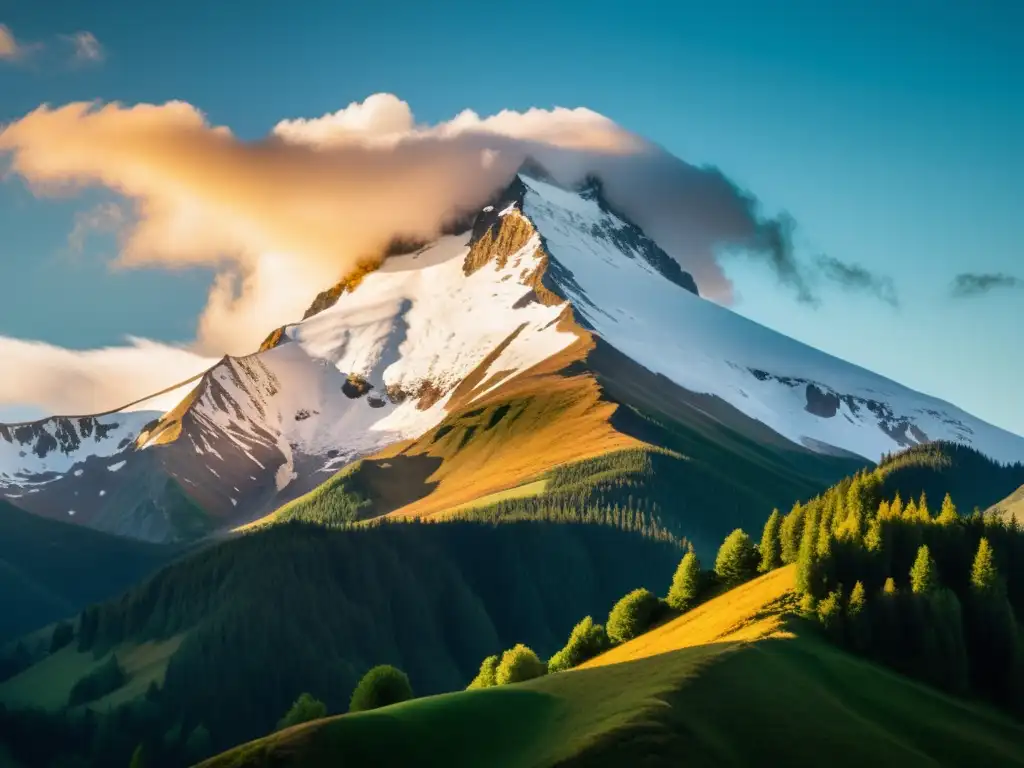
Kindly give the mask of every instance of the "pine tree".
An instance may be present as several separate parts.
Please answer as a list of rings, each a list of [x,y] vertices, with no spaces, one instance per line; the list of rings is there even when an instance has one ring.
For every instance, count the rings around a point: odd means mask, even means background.
[[[797,571],[796,578],[798,591],[813,600],[823,596],[824,586],[822,578],[823,572],[818,554],[818,516],[816,507],[812,507],[808,515],[804,529],[797,561]]]
[[[883,594],[889,597],[893,597],[897,594],[897,590],[894,579],[890,575],[886,580],[883,587]]]
[[[922,491],[917,507],[917,511],[918,519],[922,522],[931,522],[931,516],[928,504],[926,493]]]
[[[971,575],[971,586],[974,591],[984,594],[994,594],[999,586],[998,573],[994,561],[993,552],[987,537],[981,537],[973,564]]]
[[[862,581],[857,581],[849,597],[847,605],[847,628],[851,647],[860,652],[866,651],[870,646],[870,621],[867,608],[866,592]]]
[[[918,550],[917,556],[910,573],[912,591],[916,594],[928,595],[940,587],[940,583],[937,566],[931,555],[927,545],[921,545]]]
[[[701,572],[699,560],[691,547],[681,560],[674,575],[671,586],[666,599],[669,605],[674,609],[681,612],[686,611],[693,607],[698,599],[701,585]]]
[[[935,522],[941,525],[951,525],[956,523],[959,519],[958,513],[950,495],[947,493],[944,498],[939,515]]]
[[[890,518],[897,520],[902,518],[903,514],[903,505],[901,497],[899,493],[897,493],[889,509]]]
[[[755,575],[757,566],[757,554],[750,537],[741,529],[736,529],[727,536],[717,554],[715,565],[715,572],[723,584],[728,587],[736,586],[745,582]]]
[[[797,502],[783,520],[780,528],[781,550],[782,561],[787,564],[796,562],[799,555],[800,544],[804,528],[805,514],[805,508]]]
[[[819,621],[827,633],[836,640],[841,640],[843,634],[842,611],[842,592],[838,589],[831,592],[817,604],[817,615]]]
[[[778,509],[774,509],[765,524],[759,549],[760,559],[758,570],[763,573],[776,569],[782,565],[780,534],[781,517]]]
[[[1024,660],[1019,629],[1011,606],[1006,597],[1004,584],[994,561],[994,553],[987,537],[982,537],[971,570],[971,594],[968,606],[969,613],[968,634],[974,664],[972,669],[975,686],[1000,704],[1007,705],[1019,696],[1020,691],[1015,690]]]
[[[877,518],[873,518],[869,524],[867,533],[864,540],[864,546],[869,552],[876,553],[881,551],[883,547],[883,535],[881,521]]]

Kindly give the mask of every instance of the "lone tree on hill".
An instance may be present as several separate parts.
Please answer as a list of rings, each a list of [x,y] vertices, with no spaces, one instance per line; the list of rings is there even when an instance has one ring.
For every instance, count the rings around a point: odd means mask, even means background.
[[[715,573],[726,587],[733,587],[743,583],[756,576],[757,562],[757,553],[749,536],[741,529],[736,529],[726,537],[717,554],[715,565]]]
[[[278,731],[302,723],[326,717],[327,712],[325,704],[308,693],[304,692],[299,696],[285,715],[278,723]]]
[[[349,711],[354,712],[370,710],[413,699],[413,691],[407,675],[400,670],[390,665],[379,665],[368,671],[357,685],[351,697]]]

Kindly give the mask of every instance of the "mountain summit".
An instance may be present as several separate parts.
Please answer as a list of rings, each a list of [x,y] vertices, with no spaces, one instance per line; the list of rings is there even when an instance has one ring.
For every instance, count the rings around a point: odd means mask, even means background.
[[[786,459],[872,461],[902,447],[938,439],[965,443],[1002,462],[1024,460],[1024,439],[975,418],[959,409],[792,340],[700,297],[694,279],[638,228],[608,204],[596,179],[572,191],[523,170],[494,202],[479,212],[470,229],[389,259],[330,293],[305,320],[274,332],[259,351],[243,358],[226,357],[201,377],[170,391],[179,402],[169,410],[144,402],[104,415],[50,418],[29,424],[0,425],[0,498],[32,512],[152,540],[190,538],[216,528],[254,520],[322,483],[348,464],[364,457],[404,475],[388,488],[406,487],[414,463],[417,492],[395,494],[379,512],[416,515],[444,511],[525,482],[554,467],[621,449],[658,446],[650,428],[725,432],[736,445],[759,445]],[[497,426],[519,416],[537,421],[503,432]],[[475,480],[466,484],[459,462],[474,466]],[[488,424],[471,421],[489,406]]]

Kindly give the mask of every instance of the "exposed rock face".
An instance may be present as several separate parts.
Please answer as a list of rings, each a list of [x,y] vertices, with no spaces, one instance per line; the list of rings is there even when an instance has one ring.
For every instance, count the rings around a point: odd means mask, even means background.
[[[840,398],[832,392],[824,392],[813,384],[808,383],[806,389],[806,396],[807,400],[806,407],[807,411],[823,418],[831,418],[835,416],[838,411],[840,403]]]

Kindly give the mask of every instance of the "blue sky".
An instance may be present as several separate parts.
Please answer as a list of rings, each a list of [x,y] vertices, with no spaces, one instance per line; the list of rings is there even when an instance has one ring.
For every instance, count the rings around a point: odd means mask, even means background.
[[[440,122],[469,107],[482,115],[534,106],[588,106],[689,161],[714,164],[760,199],[767,212],[788,211],[798,223],[796,239],[802,258],[825,253],[892,277],[902,303],[895,309],[866,295],[824,285],[818,309],[798,304],[763,265],[736,257],[726,263],[740,299],[733,309],[794,337],[947,400],[1011,430],[1024,434],[1023,289],[1007,287],[962,300],[949,298],[953,276],[967,272],[1024,276],[1024,100],[1024,56],[1017,36],[1024,25],[1024,6],[1013,2],[757,2],[444,4],[335,2],[214,4],[185,0],[155,12],[150,4],[61,2],[0,4],[0,21],[22,42],[46,46],[24,63],[0,61],[0,121],[15,120],[40,104],[96,99],[136,103],[186,100],[243,138],[261,138],[280,119],[322,115],[375,92],[392,92],[411,104],[419,121]],[[0,281],[7,288],[0,310],[0,335],[84,348],[116,343],[127,333],[166,341],[190,340],[212,276],[208,271],[111,270],[115,246],[110,238],[91,237],[82,253],[72,253],[66,244],[77,214],[108,198],[100,193],[37,200],[17,178],[0,183]],[[103,61],[75,62],[67,34],[90,31],[104,49]]]

